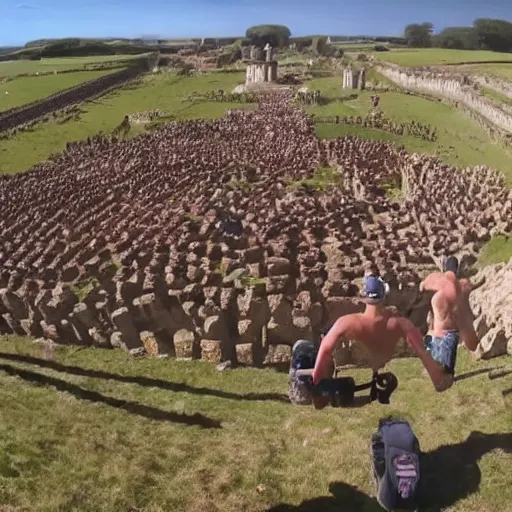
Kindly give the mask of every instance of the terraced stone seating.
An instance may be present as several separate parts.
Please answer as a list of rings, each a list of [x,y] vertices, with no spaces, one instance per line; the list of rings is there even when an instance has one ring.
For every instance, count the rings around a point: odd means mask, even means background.
[[[302,111],[292,106],[292,91],[261,96],[258,111],[230,111],[223,119],[176,122],[128,141],[97,137],[67,145],[67,150],[24,174],[0,177],[0,331],[47,337],[57,342],[110,347],[212,361],[227,360],[249,365],[288,362],[294,340],[314,336],[326,323],[362,307],[356,300],[364,270],[374,266],[391,285],[390,302],[420,325],[425,324],[426,308],[414,309],[421,266],[432,265],[432,257],[461,250],[473,255],[494,233],[511,231],[512,197],[499,173],[483,168],[455,170],[428,156],[410,155],[388,143],[345,137],[320,142],[315,136],[313,121]],[[338,351],[343,362],[365,363],[365,353],[349,342]],[[401,189],[404,198],[398,203],[386,194],[391,182]],[[397,355],[406,355],[406,346],[398,347]]]

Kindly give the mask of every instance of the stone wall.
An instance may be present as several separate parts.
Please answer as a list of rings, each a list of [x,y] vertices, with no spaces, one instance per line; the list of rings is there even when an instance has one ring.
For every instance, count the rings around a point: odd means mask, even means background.
[[[472,80],[482,86],[492,89],[501,94],[509,98],[512,98],[512,83],[493,77],[476,75],[472,77]]]
[[[470,84],[469,80],[464,80],[447,73],[418,70],[411,70],[395,66],[379,65],[375,68],[380,73],[403,88],[426,92],[457,102],[460,102],[478,113],[494,125],[503,130],[512,133],[512,115],[497,106],[478,93]]]

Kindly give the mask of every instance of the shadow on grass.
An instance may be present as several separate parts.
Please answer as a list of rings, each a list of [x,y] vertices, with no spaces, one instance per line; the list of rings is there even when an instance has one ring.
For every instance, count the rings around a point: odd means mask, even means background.
[[[482,477],[478,464],[479,460],[490,451],[500,449],[512,454],[512,433],[494,434],[486,434],[479,432],[472,432],[465,441],[452,445],[444,445],[431,452],[422,454],[421,458],[422,476],[420,485],[421,505],[418,510],[425,512],[440,512],[448,507],[452,506],[460,500],[478,491]],[[280,504],[272,507],[266,512],[314,512],[318,511],[331,512],[344,510],[354,512],[375,512],[383,510],[375,499],[360,491],[356,487],[340,482],[334,482],[328,487],[333,497],[320,497],[305,501],[297,506],[286,504]]]
[[[490,451],[498,449],[512,454],[512,433],[487,434],[479,432],[472,432],[465,441],[451,445],[444,445],[431,452],[426,453],[422,455],[422,509],[426,512],[438,512],[453,505],[458,501],[478,491],[482,476],[478,464],[479,460]]]
[[[268,509],[267,512],[315,512],[319,511],[326,512],[338,512],[342,511],[359,512],[382,512],[382,509],[374,498],[370,497],[353,486],[342,482],[334,482],[330,484],[329,489],[332,495],[331,497],[326,496],[320,497],[305,501],[297,506],[286,504],[279,504]]]
[[[185,424],[191,426],[199,426],[205,428],[222,428],[220,421],[212,419],[197,413],[193,415],[182,414],[170,411],[166,411],[135,402],[127,401],[105,396],[97,392],[86,390],[80,387],[59,379],[21,369],[8,365],[0,364],[0,370],[10,375],[18,377],[28,382],[54,387],[59,391],[66,392],[79,399],[86,400],[95,403],[102,403],[117,408],[123,409],[130,413],[145,417],[151,419]]]
[[[494,371],[489,374],[489,379],[492,380],[505,377],[509,375],[512,375],[512,368],[508,367],[509,368],[500,367],[493,370]]]
[[[192,394],[214,396],[221,398],[236,400],[273,401],[289,403],[289,399],[285,394],[271,393],[258,393],[240,394],[207,388],[200,387],[194,387],[184,383],[180,383],[140,376],[125,376],[99,370],[87,369],[75,366],[71,366],[26,355],[5,353],[0,353],[0,358],[13,361],[31,364],[61,372],[82,376],[119,381],[120,382],[137,384],[143,386],[150,387],[154,387],[175,392],[184,392]]]
[[[493,378],[491,376],[491,372],[495,372],[500,370],[504,367],[501,366],[499,367],[492,367],[479,369],[467,372],[463,374],[459,375],[458,375],[454,378],[454,382],[458,382],[461,381],[480,375],[485,374],[489,374],[489,378]],[[499,376],[505,376],[503,375],[499,374],[501,375]]]

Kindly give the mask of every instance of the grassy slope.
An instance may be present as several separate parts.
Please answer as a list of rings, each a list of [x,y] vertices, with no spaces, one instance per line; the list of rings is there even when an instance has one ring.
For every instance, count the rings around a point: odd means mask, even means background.
[[[48,58],[37,61],[22,60],[6,62],[0,62],[0,77],[11,76],[15,76],[21,74],[34,74],[37,72],[45,72],[62,71],[70,69],[81,69],[87,64],[100,63],[105,62],[131,60],[130,59],[141,57],[141,55],[110,55],[108,56],[78,57],[72,58]]]
[[[405,146],[410,151],[414,151],[437,154],[447,163],[459,166],[468,166],[483,164],[499,169],[505,173],[508,179],[512,181],[512,172],[510,168],[510,157],[504,149],[492,143],[486,132],[460,112],[448,105],[413,96],[408,96],[397,93],[381,93],[380,106],[386,117],[402,122],[412,120],[437,127],[438,139],[435,143],[409,136],[400,137],[375,130],[362,129],[356,126],[326,125],[318,127],[319,136],[332,137],[348,133],[394,141]],[[327,105],[307,108],[311,112],[320,116],[339,115],[364,115],[369,111],[371,92],[362,92],[357,99],[338,103],[334,102]],[[312,81],[308,84],[310,88],[323,90],[325,95],[332,98],[343,95],[338,78],[326,78]],[[378,137],[379,132],[382,136]]]
[[[0,85],[0,112],[47,97],[59,91],[66,89],[107,74],[112,73],[112,70],[103,70],[99,71],[86,71],[56,75],[21,77]]]
[[[504,104],[512,105],[512,98],[509,97],[491,88],[481,86],[481,89],[484,95],[488,97],[496,102]]]
[[[404,66],[420,66],[450,64],[465,62],[505,61],[512,61],[512,53],[503,53],[486,51],[453,50],[433,48],[427,49],[397,49],[382,53],[376,52],[374,54],[376,59],[392,62]]]
[[[208,102],[193,105],[182,101],[183,96],[195,92],[220,89],[229,90],[244,81],[243,73],[204,75],[192,78],[183,78],[166,75],[151,75],[144,78],[144,86],[131,90],[116,92],[95,102],[81,105],[86,111],[77,122],[69,122],[64,124],[48,123],[39,126],[32,132],[22,132],[12,139],[0,141],[0,173],[12,173],[22,171],[46,159],[50,154],[63,150],[68,141],[83,139],[100,131],[109,132],[117,126],[126,114],[158,108],[170,111],[183,118],[190,117],[201,117],[212,118],[222,116],[227,108],[241,108],[240,104]],[[142,126],[135,125],[131,131],[135,134],[143,130]]]
[[[508,261],[512,256],[512,238],[503,236],[498,236],[487,243],[480,256],[479,265],[484,266]]]
[[[512,469],[512,446],[510,396],[503,398],[502,391],[512,388],[512,376],[490,381],[483,370],[512,362],[512,358],[474,364],[461,352],[456,373],[470,375],[444,394],[436,394],[417,360],[396,360],[389,365],[401,381],[389,407],[374,403],[355,409],[326,409],[320,413],[309,407],[293,407],[286,401],[287,375],[269,370],[241,369],[219,374],[207,363],[131,359],[122,352],[93,349],[57,349],[56,362],[88,370],[102,370],[109,373],[99,378],[60,367],[62,371],[0,358],[0,407],[9,413],[0,416],[0,503],[41,511],[120,511],[256,512],[284,510],[303,512],[343,510],[373,512],[381,510],[369,497],[354,498],[373,491],[369,474],[369,439],[380,417],[391,413],[409,419],[427,456],[423,479],[432,503],[455,512],[509,512],[512,497],[509,475]],[[2,341],[2,353],[32,354],[42,358],[42,349],[18,338]],[[221,422],[221,428],[211,429],[179,424],[180,414],[198,414]],[[368,369],[351,372],[360,383],[369,377]],[[275,394],[262,400],[248,400],[248,393]],[[34,384],[43,375],[55,379],[47,387]],[[129,402],[119,409],[105,402],[111,398]],[[16,372],[20,369],[28,371],[22,380]],[[479,437],[468,437],[477,430],[484,433]],[[477,369],[483,373],[472,376],[467,372]],[[281,503],[291,508],[269,508]],[[83,390],[94,393],[84,400]],[[359,488],[351,493],[347,485]],[[330,487],[339,497],[330,496]],[[142,382],[137,377],[155,380]],[[159,414],[163,420],[150,419]]]

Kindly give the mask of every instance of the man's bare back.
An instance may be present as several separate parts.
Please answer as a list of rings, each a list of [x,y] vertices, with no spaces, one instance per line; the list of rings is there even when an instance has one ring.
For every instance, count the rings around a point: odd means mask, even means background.
[[[374,276],[368,276],[365,281],[365,296],[366,308],[363,313],[346,315],[339,318],[322,341],[316,360],[312,377],[313,384],[317,384],[323,379],[332,377],[332,358],[334,350],[338,342],[343,339],[354,340],[363,344],[369,351],[371,368],[375,371],[381,368],[392,358],[396,345],[401,339],[405,339],[414,347],[423,347],[423,339],[420,331],[411,321],[404,317],[396,315],[394,311],[383,306],[382,302],[386,294],[385,284],[378,278]],[[328,401],[323,397],[314,397],[315,408],[324,408]],[[426,365],[427,371],[437,371],[435,364],[427,354],[429,360]]]
[[[443,272],[436,272],[428,275],[420,285],[420,291],[431,291],[435,292],[431,300],[433,316],[431,324],[425,338],[425,347],[442,372],[442,376],[434,384],[439,391],[449,388],[453,382],[458,342],[463,342],[470,351],[476,350],[479,341],[473,326],[473,317],[469,302],[469,296],[472,288],[471,283],[468,279],[458,279],[458,261],[454,256],[446,259]]]
[[[338,334],[346,339],[355,340],[363,345],[367,350],[370,361],[369,364],[373,371],[377,371],[386,365],[393,356],[397,344],[400,340],[405,338],[407,334],[403,324],[404,318],[397,317],[394,311],[388,308],[382,307],[367,307],[364,313],[342,316],[343,322],[337,326]]]

